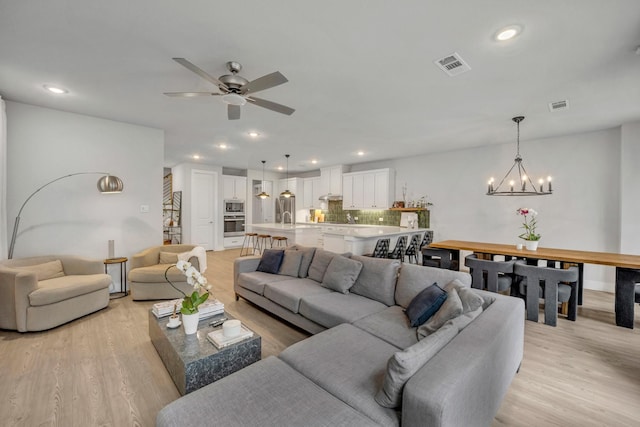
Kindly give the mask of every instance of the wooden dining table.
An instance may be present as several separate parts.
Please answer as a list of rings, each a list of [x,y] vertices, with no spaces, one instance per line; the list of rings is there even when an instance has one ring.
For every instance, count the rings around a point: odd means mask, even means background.
[[[634,323],[635,283],[640,282],[640,255],[621,254],[610,252],[601,252],[539,247],[534,251],[519,249],[514,245],[454,240],[446,240],[432,243],[428,247],[450,250],[457,261],[461,250],[470,251],[479,254],[502,255],[523,258],[534,261],[539,260],[555,261],[577,265],[579,269],[579,293],[578,304],[582,304],[583,264],[591,264],[611,266],[616,267],[615,295],[615,316],[617,325],[633,329]]]

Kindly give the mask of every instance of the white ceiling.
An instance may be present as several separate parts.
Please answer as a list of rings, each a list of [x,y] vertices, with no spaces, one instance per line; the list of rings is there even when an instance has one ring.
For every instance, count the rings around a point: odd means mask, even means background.
[[[640,56],[635,51],[640,42],[640,0],[482,0],[411,0],[239,1],[187,0],[30,0],[26,1],[0,0],[0,95],[6,99],[166,130],[166,166],[191,160],[192,154],[202,155],[201,162],[236,168],[260,169],[263,158],[269,168],[284,164],[284,153],[291,154],[290,171],[304,171],[335,164],[349,164],[515,141],[515,126],[510,119],[517,114],[527,116],[521,127],[524,152],[527,140],[607,128],[640,119]],[[244,65],[240,74],[249,80],[279,70],[290,82],[261,92],[258,96],[297,109],[290,117],[251,105],[243,106],[241,120],[227,121],[226,107],[219,97],[191,99],[168,98],[161,93],[169,91],[217,91],[212,85],[171,60],[183,56],[215,77],[226,74],[225,63],[232,59]],[[457,51],[471,67],[471,71],[452,78],[436,67],[433,61]],[[524,27],[520,37],[500,44],[492,38],[497,30],[513,23]],[[569,99],[569,110],[549,113],[548,102]],[[60,85],[70,92],[58,97],[42,90],[44,84]],[[253,141],[247,133],[253,129],[262,135]],[[215,147],[226,142],[227,151]]]

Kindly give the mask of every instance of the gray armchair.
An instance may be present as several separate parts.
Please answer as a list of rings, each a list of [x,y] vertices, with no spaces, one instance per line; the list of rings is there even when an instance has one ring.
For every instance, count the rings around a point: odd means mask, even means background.
[[[111,283],[111,277],[103,272],[104,265],[102,260],[95,260],[68,255],[44,256],[0,261],[0,328],[14,330],[21,332],[47,330],[107,307],[109,303],[109,287]]]

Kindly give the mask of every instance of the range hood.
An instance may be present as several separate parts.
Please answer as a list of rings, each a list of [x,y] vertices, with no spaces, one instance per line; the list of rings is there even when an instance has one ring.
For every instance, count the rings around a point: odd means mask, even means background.
[[[322,201],[339,201],[343,200],[343,199],[342,195],[328,193],[319,197],[319,200]]]

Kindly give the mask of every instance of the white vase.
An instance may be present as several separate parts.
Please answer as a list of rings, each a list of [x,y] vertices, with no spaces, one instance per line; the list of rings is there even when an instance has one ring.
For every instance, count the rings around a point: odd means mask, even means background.
[[[197,312],[193,314],[182,314],[182,323],[184,328],[185,334],[189,335],[197,332],[199,319],[199,313]]]
[[[538,247],[539,241],[527,240],[525,242],[525,246],[527,250],[534,251],[536,251]]]

